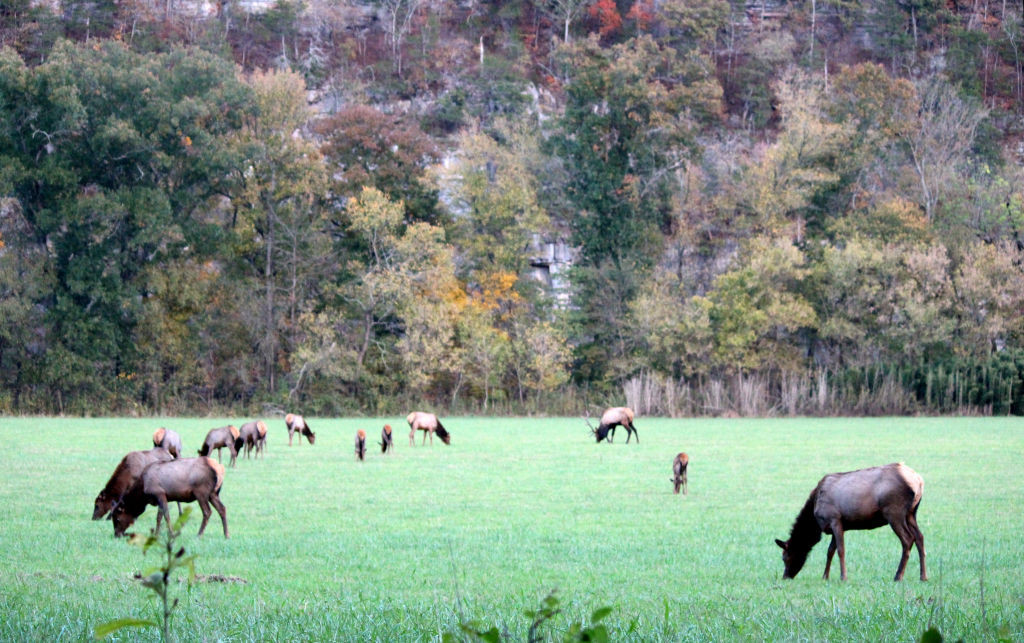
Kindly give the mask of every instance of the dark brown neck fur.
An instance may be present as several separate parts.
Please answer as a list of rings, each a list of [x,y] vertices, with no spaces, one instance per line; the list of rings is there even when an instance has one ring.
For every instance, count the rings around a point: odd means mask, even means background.
[[[812,492],[793,524],[788,543],[788,552],[790,559],[787,572],[790,577],[795,577],[804,564],[810,551],[821,539],[822,531],[814,515],[814,508],[819,492],[820,484]]]

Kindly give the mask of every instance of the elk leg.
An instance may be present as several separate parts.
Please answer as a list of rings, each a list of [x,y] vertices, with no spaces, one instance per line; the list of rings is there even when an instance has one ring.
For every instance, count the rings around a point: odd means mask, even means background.
[[[169,528],[170,526],[170,519],[166,497],[161,495],[162,496],[157,496],[157,508],[158,506],[157,516],[156,531],[159,532],[161,520],[165,518]]]
[[[687,479],[687,472],[684,467],[682,478],[683,495],[687,495],[688,480]]]
[[[914,545],[915,539],[909,526],[903,521],[897,520],[890,523],[890,525],[900,541],[902,549],[900,562],[898,566],[894,580],[898,581],[902,580],[909,557],[910,551]]]
[[[837,522],[838,523],[833,525],[833,536],[840,562],[841,576],[841,580],[847,580],[847,574],[845,556],[845,548],[843,526]]]
[[[830,572],[830,568],[837,546],[836,547],[836,541],[834,534],[828,547],[827,554],[826,564],[823,576],[823,579],[828,580]]]
[[[203,518],[197,535],[202,536],[211,514],[211,510],[207,501],[207,500],[201,497],[196,497],[197,501],[203,514]]]
[[[226,514],[226,508],[220,500],[218,494],[215,493],[210,496],[210,502],[218,512],[221,518],[223,526],[225,538],[229,538]]]
[[[908,525],[911,529],[919,556],[920,566],[920,579],[925,582],[927,579],[925,560],[924,539],[923,534],[920,530],[916,520],[916,515],[912,513],[908,515],[907,520]]]

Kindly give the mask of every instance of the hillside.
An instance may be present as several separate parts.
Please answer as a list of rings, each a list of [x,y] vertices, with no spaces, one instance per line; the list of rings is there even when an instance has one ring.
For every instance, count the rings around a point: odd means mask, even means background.
[[[0,286],[6,322],[0,330],[0,410],[10,412],[200,412],[237,407],[308,409],[307,413],[387,412],[421,404],[469,411],[570,412],[626,401],[642,414],[1008,412],[1024,411],[1024,282],[1022,274],[1024,63],[1021,6],[1002,2],[785,2],[554,0],[546,2],[114,2],[68,3],[15,0],[0,10]]]

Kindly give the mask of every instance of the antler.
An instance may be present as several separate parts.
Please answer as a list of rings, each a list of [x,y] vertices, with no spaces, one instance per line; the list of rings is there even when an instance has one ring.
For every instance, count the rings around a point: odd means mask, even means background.
[[[590,416],[589,409],[587,409],[583,418],[588,426],[592,432],[596,434],[597,431],[592,425],[589,421]]]

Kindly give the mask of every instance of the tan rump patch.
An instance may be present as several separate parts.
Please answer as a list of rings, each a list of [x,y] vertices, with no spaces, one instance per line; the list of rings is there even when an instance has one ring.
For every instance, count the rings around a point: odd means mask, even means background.
[[[359,429],[358,431],[357,429],[357,434],[360,439],[365,439],[366,435],[365,430],[361,429]]]
[[[896,463],[896,468],[900,476],[915,494],[915,504],[919,502],[923,494],[923,488],[924,482],[922,476],[902,462]]]
[[[233,438],[237,440],[240,436],[240,432],[238,428],[233,425],[229,425],[228,428]]]
[[[385,424],[383,428],[384,431],[387,435],[391,435],[392,431],[392,429],[390,425],[389,424]]]
[[[217,462],[208,456],[201,456],[206,460],[208,465],[214,470],[217,479],[215,491],[219,491],[223,483],[225,476],[225,469],[223,465]]]
[[[286,414],[285,419],[286,425],[291,426],[293,422],[294,418],[294,414],[288,413],[290,414]]]
[[[166,431],[164,428],[159,428],[153,432],[153,440],[154,446],[159,446],[163,441]]]
[[[266,424],[262,421],[257,421],[257,430],[260,436],[261,437],[265,437],[267,432],[267,428]]]
[[[409,413],[406,419],[408,424],[412,425],[418,414],[418,412],[412,412],[410,413]]]

